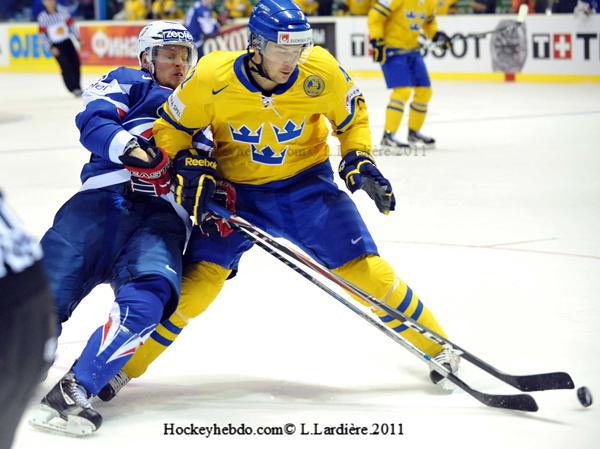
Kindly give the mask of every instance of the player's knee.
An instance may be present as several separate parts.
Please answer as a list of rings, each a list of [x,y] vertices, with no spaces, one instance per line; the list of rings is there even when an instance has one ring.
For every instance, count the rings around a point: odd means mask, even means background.
[[[126,319],[125,326],[134,333],[139,333],[149,326],[158,324],[162,316],[165,306],[171,298],[173,294],[170,283],[164,278],[160,276],[149,276],[139,279],[137,279],[123,286],[117,293],[116,301],[119,305],[121,309],[126,310],[127,316],[120,319]]]
[[[180,302],[174,317],[180,324],[184,326],[188,320],[197,316],[204,312],[217,296],[224,284],[231,271],[217,264],[209,262],[203,261],[186,267],[184,271]]]
[[[432,91],[431,87],[416,87],[415,90],[414,100],[413,101],[418,103],[427,104],[430,100],[432,95]]]
[[[376,255],[369,255],[351,261],[336,269],[334,271],[345,279],[356,285],[378,299],[383,300],[389,295],[390,289],[394,288],[395,275],[393,270],[389,264],[383,259]]]
[[[408,87],[397,87],[399,88],[394,88],[391,94],[390,99],[399,101],[403,103],[406,103],[409,99],[411,95],[412,91],[412,88]]]

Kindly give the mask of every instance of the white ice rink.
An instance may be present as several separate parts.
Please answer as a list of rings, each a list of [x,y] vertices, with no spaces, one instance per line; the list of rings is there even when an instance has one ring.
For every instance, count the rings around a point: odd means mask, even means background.
[[[562,370],[571,373],[577,385],[588,385],[600,401],[600,115],[600,85],[489,84],[436,82],[424,132],[436,136],[439,148],[426,154],[378,158],[380,167],[393,183],[398,204],[396,213],[382,217],[362,191],[354,196],[385,258],[430,307],[453,340],[503,370],[517,374]],[[443,396],[428,382],[426,365],[267,254],[256,248],[243,258],[240,275],[229,283],[208,311],[189,325],[171,348],[139,380],[133,381],[114,402],[96,404],[105,421],[102,429],[87,439],[75,439],[35,431],[23,420],[14,449],[122,448],[281,447],[508,448],[600,448],[600,406],[582,409],[573,390],[533,393],[541,409],[535,414],[488,409],[463,392]],[[55,212],[79,187],[79,170],[89,154],[80,146],[73,119],[82,102],[68,95],[57,75],[0,75],[0,185],[29,228],[39,238],[50,225]],[[66,371],[92,331],[105,321],[113,298],[110,289],[102,285],[87,298],[66,325],[59,346],[57,362],[35,396],[27,413]],[[299,429],[294,436],[163,436],[164,423],[206,425],[283,426],[290,422]],[[344,423],[371,427],[375,423],[403,424],[403,436],[300,436],[301,423],[335,426]],[[388,95],[381,80],[357,80],[367,99],[375,140],[380,138]],[[463,362],[462,377],[473,386],[488,392],[518,392]],[[340,158],[331,158],[336,168]]]

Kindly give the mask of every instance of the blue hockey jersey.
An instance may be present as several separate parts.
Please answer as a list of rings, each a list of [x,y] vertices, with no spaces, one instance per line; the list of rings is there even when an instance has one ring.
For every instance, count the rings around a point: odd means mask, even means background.
[[[136,138],[141,147],[145,148],[154,144],[152,133],[153,124],[158,116],[158,110],[172,93],[172,89],[159,85],[146,69],[135,69],[120,67],[103,76],[95,83],[85,90],[83,97],[85,109],[76,116],[76,124],[80,131],[80,141],[92,154],[89,162],[85,164],[81,173],[82,190],[103,187],[129,181],[130,175],[118,159],[123,153],[125,146],[132,138]],[[211,135],[209,129],[195,134],[193,142],[194,147],[207,150],[212,149]]]
[[[211,9],[201,1],[195,1],[189,8],[184,21],[184,25],[190,32],[194,38],[195,43],[198,48],[199,56],[203,55],[202,47],[205,37],[213,34],[219,31],[220,26],[218,21],[214,18],[213,18]]]

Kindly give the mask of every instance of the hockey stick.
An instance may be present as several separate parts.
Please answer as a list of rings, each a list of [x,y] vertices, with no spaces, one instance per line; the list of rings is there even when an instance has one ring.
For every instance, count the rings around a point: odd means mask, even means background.
[[[500,28],[481,32],[462,34],[455,34],[450,40],[450,47],[452,47],[453,43],[460,38],[464,39],[473,38],[481,38],[502,32],[508,29],[517,28],[523,25],[526,19],[528,12],[528,7],[526,4],[522,4],[519,8],[516,19],[516,23],[510,23]],[[443,48],[435,42],[430,40],[418,48],[416,49],[398,49],[394,48],[389,50],[387,57],[402,55],[418,51],[428,50],[436,48]]]
[[[574,389],[574,384],[570,375],[564,372],[545,373],[529,375],[513,375],[504,373],[456,344],[434,332],[401,312],[380,301],[361,289],[311,259],[307,256],[276,241],[268,234],[237,215],[232,214],[227,210],[211,202],[211,209],[219,215],[225,218],[238,229],[244,230],[246,235],[251,234],[256,238],[260,239],[287,256],[318,273],[345,290],[359,297],[374,307],[401,321],[407,326],[440,345],[453,348],[461,353],[461,357],[500,380],[522,391],[538,391],[558,389]]]
[[[484,37],[488,35],[495,34],[499,33],[508,29],[515,28],[522,26],[526,19],[528,12],[528,7],[525,3],[520,5],[517,15],[516,24],[510,23],[500,28],[483,32],[475,33],[469,33],[463,36],[466,38],[473,38]]]
[[[318,287],[327,293],[335,299],[409,351],[456,385],[482,403],[487,406],[496,408],[534,412],[539,409],[533,397],[527,394],[506,395],[490,394],[484,393],[471,387],[441,364],[419,349],[407,340],[377,320],[372,317],[324,284],[301,267],[288,259],[282,254],[250,230],[238,224],[234,219],[230,219],[230,224],[245,235],[251,241]]]

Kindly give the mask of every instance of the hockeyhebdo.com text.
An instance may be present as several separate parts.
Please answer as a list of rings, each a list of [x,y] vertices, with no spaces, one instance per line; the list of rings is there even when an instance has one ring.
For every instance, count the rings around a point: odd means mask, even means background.
[[[185,424],[165,423],[163,425],[163,436],[194,436],[208,438],[214,437],[282,436],[297,436],[301,437],[330,436],[379,436],[400,437],[404,435],[403,422],[372,422],[361,424],[356,424],[352,422],[344,422],[327,425],[317,422],[287,423],[283,425],[261,426],[252,426],[244,423],[238,424],[229,423],[220,425],[215,423],[211,425],[197,425],[193,423]]]

